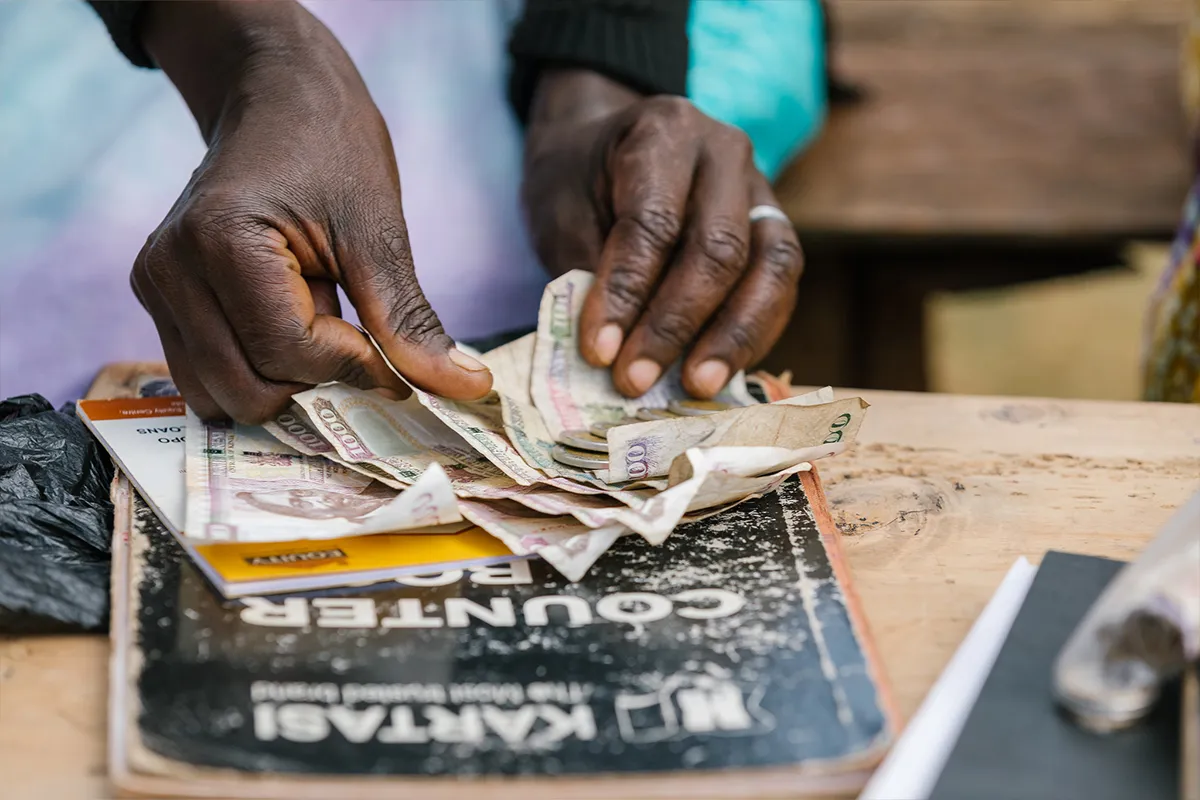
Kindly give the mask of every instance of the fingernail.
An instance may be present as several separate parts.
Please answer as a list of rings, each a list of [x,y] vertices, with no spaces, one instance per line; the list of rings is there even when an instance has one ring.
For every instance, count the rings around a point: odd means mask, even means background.
[[[465,370],[471,372],[480,372],[488,370],[487,366],[478,360],[466,353],[453,347],[449,352],[449,357],[456,365]]]
[[[635,391],[640,395],[648,391],[660,377],[662,369],[658,363],[652,360],[643,358],[633,362],[629,368],[627,376]]]
[[[596,355],[604,366],[610,366],[615,359],[620,349],[623,339],[623,333],[619,325],[615,323],[609,323],[602,327],[596,335],[593,344]]]
[[[709,359],[697,366],[692,374],[694,386],[702,393],[709,396],[713,396],[719,393],[729,381],[731,369],[725,362],[718,359]]]

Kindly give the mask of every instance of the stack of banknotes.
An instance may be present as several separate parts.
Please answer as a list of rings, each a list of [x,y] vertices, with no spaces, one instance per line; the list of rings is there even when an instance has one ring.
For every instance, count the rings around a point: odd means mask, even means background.
[[[657,545],[681,522],[708,516],[774,489],[813,460],[842,452],[856,436],[868,405],[859,398],[835,400],[829,388],[771,403],[756,401],[740,373],[718,397],[706,402],[690,399],[682,387],[677,364],[642,398],[626,399],[613,388],[609,370],[591,367],[578,353],[578,319],[593,276],[572,271],[549,284],[541,302],[538,331],[480,356],[494,374],[494,390],[481,401],[459,403],[414,389],[411,397],[399,401],[341,384],[325,384],[295,395],[291,407],[261,428],[228,423],[206,423],[189,413],[187,436],[187,528],[189,536],[218,541],[261,539],[268,528],[295,540],[398,531],[468,521],[486,530],[518,555],[538,554],[570,580],[577,580],[618,537],[634,533]]]

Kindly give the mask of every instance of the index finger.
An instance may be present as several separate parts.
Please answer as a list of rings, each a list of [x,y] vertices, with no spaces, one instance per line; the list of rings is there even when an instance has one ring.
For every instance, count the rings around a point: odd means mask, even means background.
[[[649,300],[682,231],[696,158],[694,148],[659,134],[634,132],[612,156],[609,170],[614,222],[605,242],[596,271],[596,279],[582,309],[580,325],[581,355],[594,366],[608,366],[613,363],[626,337]]]

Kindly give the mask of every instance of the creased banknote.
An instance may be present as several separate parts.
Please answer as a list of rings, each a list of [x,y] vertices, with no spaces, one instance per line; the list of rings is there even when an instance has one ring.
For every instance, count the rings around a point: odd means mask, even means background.
[[[592,367],[581,356],[579,350],[579,317],[585,297],[593,282],[591,273],[576,270],[559,277],[546,287],[541,303],[531,371],[530,394],[551,438],[556,438],[566,430],[587,429],[592,423],[617,421],[634,415],[642,407],[665,408],[671,400],[682,400],[689,396],[681,385],[679,363],[666,370],[662,378],[642,397],[634,399],[624,397],[613,387],[610,370]],[[756,403],[746,390],[743,373],[738,373],[716,399],[739,407]]]
[[[432,463],[438,463],[446,472],[455,486],[477,481],[506,485],[511,482],[495,465],[479,453],[413,397],[398,402],[371,392],[335,383],[322,385],[295,395],[293,399],[317,433],[348,463],[370,463],[400,482],[411,483]]]
[[[366,330],[362,331],[384,359],[394,374],[408,385],[419,403],[428,409],[472,447],[517,483],[525,486],[544,483],[565,491],[591,494],[604,491],[592,478],[585,483],[560,477],[556,474],[540,471],[535,464],[528,463],[506,432],[501,398],[495,389],[481,400],[470,402],[456,401],[430,394],[415,386],[387,360],[386,353]]]
[[[550,517],[535,513],[524,507],[511,501],[487,502],[462,501],[462,512],[465,517],[497,538],[517,555],[537,554],[570,581],[578,581],[618,537],[628,532],[622,525],[611,525],[599,528],[589,528],[571,516]]]
[[[711,509],[727,507],[772,491],[791,475],[811,468],[801,450],[789,452],[779,448],[730,447],[726,448],[694,448],[681,457],[680,480],[668,489],[658,493],[637,509],[623,509],[611,516],[612,521],[633,530],[652,544],[661,544],[686,515]]]
[[[493,387],[500,399],[504,430],[509,440],[527,464],[551,476],[558,476],[564,472],[573,473],[572,477],[581,480],[587,478],[578,471],[554,461],[550,454],[555,443],[533,403],[530,391],[531,372],[536,333],[531,333],[482,355],[482,360],[492,372],[494,382]]]
[[[578,352],[578,317],[593,276],[574,271],[552,282],[544,293],[537,332],[480,356],[494,374],[493,392],[478,402],[455,402],[414,389],[414,396],[402,402],[340,384],[326,384],[296,395],[293,406],[265,426],[287,453],[322,464],[354,488],[404,498],[436,474],[462,515],[485,529],[519,554],[537,553],[571,580],[577,580],[620,535],[635,534],[659,545],[681,521],[699,520],[774,489],[813,460],[840,452],[856,436],[866,405],[857,398],[835,401],[829,387],[765,406],[754,402],[740,373],[717,399],[734,408],[689,417],[678,363],[643,398],[625,399],[613,387],[609,370],[588,366]],[[680,416],[646,422],[628,422],[642,410],[665,409]],[[599,422],[623,422],[587,442],[576,432]],[[580,441],[592,454],[593,462],[568,451]],[[594,471],[563,462],[579,462],[608,466]]]
[[[590,494],[567,492],[545,482],[523,487],[502,473],[413,398],[403,401],[392,401],[373,393],[340,384],[326,384],[296,395],[294,406],[264,427],[282,441],[303,452],[330,457],[353,468],[363,468],[390,485],[402,487],[434,463],[443,467],[457,496],[492,501],[514,501],[546,515],[572,515],[585,524],[596,528],[608,523],[609,510],[640,506],[655,494],[654,489],[632,489]]]
[[[636,493],[577,485],[564,478],[552,478],[536,473],[538,481],[522,485],[469,444],[466,439],[416,397],[401,401],[390,400],[377,394],[341,384],[326,384],[293,396],[301,414],[288,412],[282,422],[278,417],[270,430],[290,444],[296,436],[306,436],[302,419],[308,419],[308,428],[325,440],[343,463],[368,469],[370,475],[380,471],[392,479],[379,478],[391,486],[410,482],[433,462],[444,468],[455,491],[459,496],[486,499],[504,499],[524,494],[549,491],[559,494],[601,495],[610,494],[626,504],[639,502]]]
[[[482,359],[492,372],[494,379],[494,387],[500,399],[505,434],[526,463],[548,476],[568,479],[579,485],[602,489],[627,503],[629,499],[620,491],[607,486],[592,473],[555,461],[551,454],[556,444],[531,398],[531,371],[536,334],[532,333],[486,353]]]
[[[733,409],[703,416],[684,417],[625,425],[613,428],[608,432],[609,468],[603,477],[611,483],[668,475],[673,461],[692,448],[769,446],[793,450],[805,448],[826,448],[811,452],[808,460],[837,454],[854,439],[861,424],[867,404],[859,398],[848,399],[815,405],[797,405],[784,402]]]
[[[305,455],[323,457],[380,482],[387,486],[402,490],[410,486],[411,482],[402,481],[376,465],[369,462],[355,463],[344,460],[333,446],[322,437],[305,412],[298,404],[293,403],[287,410],[279,414],[275,418],[264,423],[262,427],[279,441]]]
[[[399,493],[324,457],[303,454],[279,441],[262,428],[229,422],[205,423],[189,410],[186,445],[187,515],[185,531],[189,537],[214,541],[266,542],[329,538],[430,527],[462,519],[449,480],[440,466],[433,465],[417,476],[409,488]]]
[[[509,501],[498,503],[462,502],[462,512],[465,517],[496,536],[517,554],[537,553],[571,581],[578,580],[619,536],[635,532],[654,545],[661,544],[681,521],[700,519],[776,489],[787,478],[811,467],[806,461],[799,461],[762,476],[763,470],[777,466],[786,452],[776,448],[720,448],[711,450],[693,449],[683,457],[685,478],[669,489],[653,496],[639,509],[625,508],[595,509],[591,527],[574,516],[551,517],[535,514]]]

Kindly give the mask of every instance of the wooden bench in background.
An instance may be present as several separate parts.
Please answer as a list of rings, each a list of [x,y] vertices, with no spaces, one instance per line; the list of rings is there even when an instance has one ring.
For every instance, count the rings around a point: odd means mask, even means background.
[[[798,229],[808,259],[801,302],[791,326],[764,366],[773,370],[792,369],[796,382],[910,390],[926,389],[923,305],[930,292],[999,286],[1117,266],[1130,239],[1168,239],[1177,223],[1191,173],[1190,149],[1180,101],[1179,47],[1187,6],[1177,0],[833,0],[838,73],[865,90],[863,102],[834,109],[819,140],[785,171],[776,185],[781,204]]]

